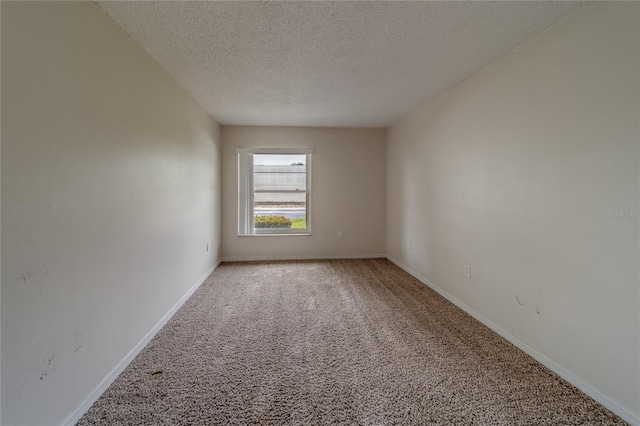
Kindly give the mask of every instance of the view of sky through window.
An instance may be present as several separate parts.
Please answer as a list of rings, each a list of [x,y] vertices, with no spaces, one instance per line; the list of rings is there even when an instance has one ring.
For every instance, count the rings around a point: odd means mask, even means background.
[[[253,157],[254,165],[290,165],[296,163],[304,165],[306,164],[306,155],[302,154],[286,154],[282,155],[276,154],[254,154]]]

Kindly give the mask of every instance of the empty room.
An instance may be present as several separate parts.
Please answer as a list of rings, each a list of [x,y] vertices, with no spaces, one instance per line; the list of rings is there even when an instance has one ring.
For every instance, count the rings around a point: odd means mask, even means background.
[[[640,2],[596,1],[96,1],[1,1],[0,420],[1,425],[226,424],[640,425]]]

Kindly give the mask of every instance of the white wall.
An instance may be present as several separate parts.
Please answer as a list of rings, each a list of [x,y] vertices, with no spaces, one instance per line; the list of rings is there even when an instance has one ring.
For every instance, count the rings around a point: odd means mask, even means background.
[[[388,255],[593,387],[636,417],[640,411],[639,338],[639,177],[639,75],[639,3],[594,3],[432,102],[423,105],[388,130],[387,247]],[[620,217],[607,216],[607,210],[631,210],[633,214]],[[464,278],[464,264],[471,265],[472,279]]]
[[[2,2],[2,420],[3,425],[60,424],[72,413],[123,358],[217,261],[219,254],[219,126],[93,2]],[[206,241],[214,241],[214,249],[206,253]]]
[[[222,243],[224,259],[236,259],[338,257],[384,255],[385,249],[386,205],[386,131],[382,129],[334,129],[328,128],[234,127],[222,126]],[[236,149],[242,147],[287,148],[313,148],[312,181],[312,236],[248,236],[238,237],[238,194]],[[337,237],[339,230],[345,234],[342,240]]]

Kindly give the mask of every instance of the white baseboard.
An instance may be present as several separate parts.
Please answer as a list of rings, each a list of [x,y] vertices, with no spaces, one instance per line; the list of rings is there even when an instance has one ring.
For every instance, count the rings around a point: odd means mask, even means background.
[[[206,279],[220,264],[222,260],[218,260],[211,268],[209,268],[187,292],[130,351],[112,370],[98,385],[89,395],[85,401],[61,423],[66,426],[74,426],[102,394],[116,379],[142,350],[157,333],[171,318],[178,310],[200,286]]]
[[[386,258],[386,254],[374,253],[372,254],[340,255],[298,255],[276,256],[241,256],[223,257],[220,262],[233,262],[238,261],[242,262],[247,261],[268,261],[291,260],[312,260],[335,259],[353,259],[376,258]]]
[[[640,416],[634,413],[581,379],[573,373],[560,366],[504,329],[442,289],[432,283],[393,257],[387,256],[387,259],[432,289],[458,307],[523,351],[565,380],[577,388],[600,404],[614,413],[630,424],[636,426],[640,426]]]

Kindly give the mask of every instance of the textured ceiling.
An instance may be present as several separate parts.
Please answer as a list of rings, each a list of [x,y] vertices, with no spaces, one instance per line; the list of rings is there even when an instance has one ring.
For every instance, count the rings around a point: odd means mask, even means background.
[[[517,47],[584,5],[584,2],[373,2],[185,2],[146,1],[142,2],[99,2],[100,7],[110,16],[222,125],[268,125],[346,127],[386,127],[424,101],[430,100]]]

